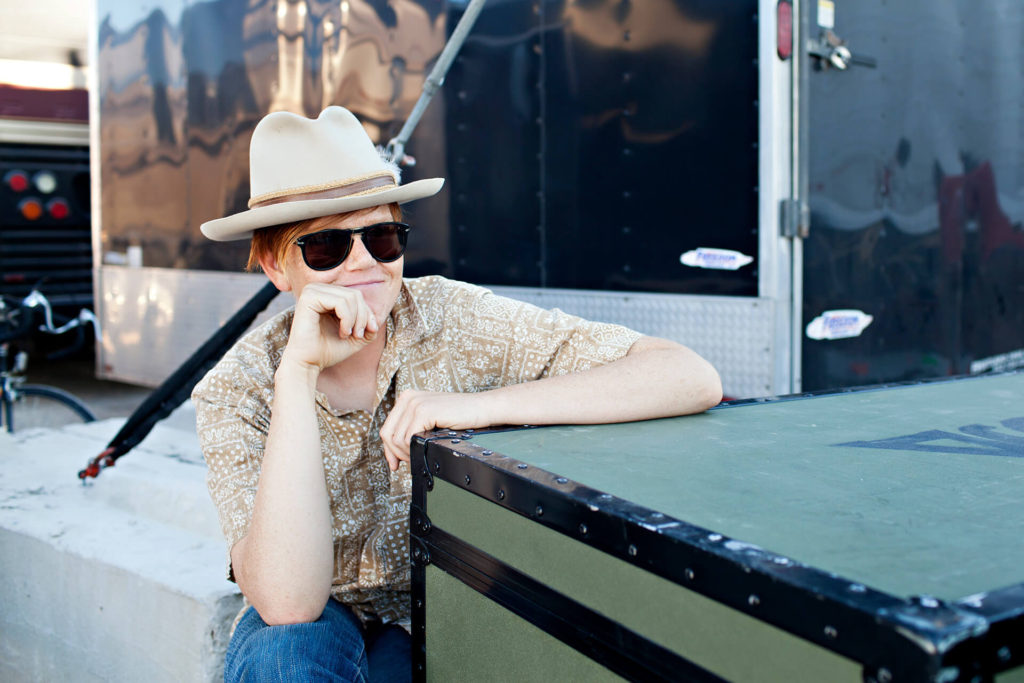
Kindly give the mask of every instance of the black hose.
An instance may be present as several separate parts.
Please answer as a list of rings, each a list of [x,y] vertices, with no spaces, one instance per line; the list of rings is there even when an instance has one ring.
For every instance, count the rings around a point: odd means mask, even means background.
[[[78,475],[81,479],[97,476],[103,467],[112,466],[117,459],[128,452],[145,438],[156,423],[166,417],[188,398],[195,385],[241,336],[260,312],[277,296],[278,290],[269,282],[139,405],[101,454],[92,459],[85,469],[81,470]]]

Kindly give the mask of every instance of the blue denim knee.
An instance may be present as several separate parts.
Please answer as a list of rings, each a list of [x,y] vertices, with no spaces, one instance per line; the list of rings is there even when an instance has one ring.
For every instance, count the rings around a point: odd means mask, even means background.
[[[250,607],[237,625],[226,654],[224,674],[225,683],[256,683],[288,681],[354,681],[362,683],[371,679],[368,669],[368,656],[361,624],[348,608],[331,599],[319,619],[310,623],[270,626],[261,619],[255,609]],[[408,647],[403,658],[409,663]],[[394,652],[394,656],[401,657],[401,652]],[[411,662],[404,667],[411,669]]]

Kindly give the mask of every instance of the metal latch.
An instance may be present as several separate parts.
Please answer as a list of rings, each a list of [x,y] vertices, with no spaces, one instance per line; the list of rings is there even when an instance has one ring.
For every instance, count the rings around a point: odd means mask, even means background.
[[[783,237],[806,239],[809,234],[809,208],[807,203],[793,198],[780,201],[780,232]]]
[[[852,64],[873,68],[877,68],[877,59],[861,55],[854,55],[847,46],[846,42],[828,28],[821,33],[817,39],[808,40],[808,54],[816,59],[815,67],[820,70],[825,70],[832,68],[839,70],[845,70]]]

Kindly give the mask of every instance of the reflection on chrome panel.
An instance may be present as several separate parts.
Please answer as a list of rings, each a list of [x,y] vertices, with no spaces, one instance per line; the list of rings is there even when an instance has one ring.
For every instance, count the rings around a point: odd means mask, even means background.
[[[341,104],[355,111],[365,122],[371,135],[381,144],[396,133],[418,97],[426,74],[445,42],[446,18],[438,2],[435,12],[408,0],[384,3],[359,0],[214,0],[176,8],[170,3],[151,6],[129,22],[130,3],[99,0],[100,133],[102,214],[102,254],[109,254],[108,262],[123,262],[130,246],[142,249],[142,265],[237,271],[245,260],[246,243],[209,249],[198,227],[209,218],[244,210],[248,199],[248,141],[256,122],[268,112],[283,109],[315,117],[326,105]],[[424,119],[420,133],[443,139],[435,112]],[[406,175],[444,175],[429,163]]]

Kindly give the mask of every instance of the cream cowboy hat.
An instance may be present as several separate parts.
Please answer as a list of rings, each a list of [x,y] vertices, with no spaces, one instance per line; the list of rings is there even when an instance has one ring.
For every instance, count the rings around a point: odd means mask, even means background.
[[[350,111],[337,105],[326,108],[316,120],[286,112],[275,112],[264,117],[255,128],[250,142],[250,191],[249,210],[201,224],[201,232],[214,241],[247,240],[255,229],[392,203],[402,203],[434,195],[442,188],[444,178],[430,178],[400,186],[397,168],[382,158],[360,123]]]

